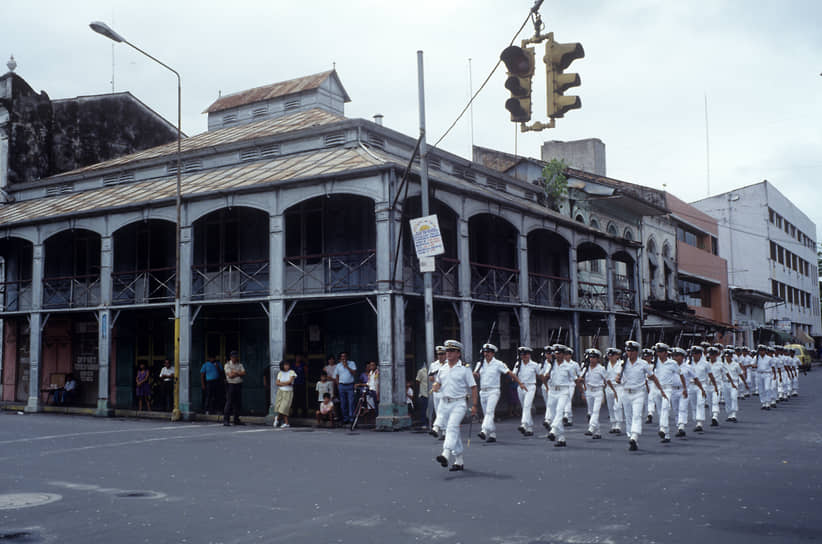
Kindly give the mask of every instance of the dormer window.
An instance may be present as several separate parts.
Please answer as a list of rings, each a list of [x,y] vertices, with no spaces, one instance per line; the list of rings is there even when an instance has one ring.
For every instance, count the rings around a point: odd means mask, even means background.
[[[237,114],[235,113],[228,113],[230,114],[225,114],[222,119],[223,125],[226,125],[237,122]]]
[[[298,109],[301,105],[301,100],[299,96],[293,98],[287,99],[284,104],[284,110],[289,111]]]

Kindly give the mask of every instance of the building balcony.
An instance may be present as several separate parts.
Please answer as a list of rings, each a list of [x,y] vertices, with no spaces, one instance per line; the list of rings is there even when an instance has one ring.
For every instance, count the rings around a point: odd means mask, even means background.
[[[176,271],[174,267],[166,267],[144,270],[112,273],[112,303],[116,305],[160,303],[174,301],[175,294]]]
[[[192,300],[211,300],[260,297],[269,295],[269,264],[267,260],[251,260],[231,263],[198,265],[192,266]]]
[[[559,307],[566,307],[570,306],[570,278],[561,277],[542,274],[531,272],[529,275],[529,300],[531,304],[542,306]]]
[[[87,275],[69,276],[45,278],[43,282],[43,307],[51,309],[65,308],[94,307],[100,305],[100,278],[98,274]]]
[[[599,283],[580,281],[578,283],[578,307],[586,309],[601,310],[608,310],[608,286],[604,283]]]
[[[455,297],[459,296],[459,260],[440,256],[436,258],[435,270],[432,274],[432,291],[434,296],[442,296]],[[406,254],[404,281],[406,289],[410,290],[417,293],[422,293],[424,289],[423,275],[419,270],[415,257]]]
[[[372,291],[376,289],[376,249],[366,249],[338,253],[294,256],[285,258],[285,294],[296,295]]]
[[[32,309],[32,289],[31,280],[20,280],[16,281],[8,281],[0,283],[0,296],[2,296],[2,305],[1,307],[3,312],[25,311]]]
[[[470,266],[471,274],[471,297],[479,299],[501,302],[517,302],[519,298],[519,270],[503,267],[471,262]]]

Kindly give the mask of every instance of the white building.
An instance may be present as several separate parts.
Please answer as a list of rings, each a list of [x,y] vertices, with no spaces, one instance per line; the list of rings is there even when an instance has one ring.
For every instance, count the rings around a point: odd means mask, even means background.
[[[814,336],[822,334],[820,325],[819,286],[817,281],[816,226],[802,211],[775,188],[773,184],[765,181],[694,202],[692,205],[717,219],[719,223],[719,241],[720,255],[728,260],[729,285],[733,288],[741,288],[771,293],[782,301],[765,305],[765,319],[768,326],[789,334],[802,344],[811,344]]]

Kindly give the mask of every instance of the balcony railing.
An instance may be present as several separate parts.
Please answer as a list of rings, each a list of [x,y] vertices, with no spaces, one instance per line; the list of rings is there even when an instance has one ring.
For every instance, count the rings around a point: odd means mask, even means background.
[[[100,280],[99,275],[94,274],[90,275],[68,276],[61,277],[43,278],[43,308],[59,308],[92,307],[100,304]]]
[[[582,308],[601,310],[607,310],[607,290],[607,284],[578,281],[578,306]]]
[[[626,275],[614,274],[614,305],[616,309],[631,311],[635,310],[635,297],[636,291],[633,287],[633,278]]]
[[[519,300],[519,270],[508,268],[471,262],[470,266],[471,272],[471,296],[480,299],[505,302],[515,302]]]
[[[459,260],[445,257],[436,257],[436,269],[432,274],[432,291],[434,296],[459,296]],[[405,260],[405,274],[404,280],[406,289],[422,294],[424,288],[423,275],[419,270],[416,258],[410,255],[406,255]]]
[[[372,291],[376,288],[376,249],[365,249],[338,253],[293,256],[285,258],[286,269],[285,290],[287,294],[305,294]]]
[[[196,265],[192,267],[192,293],[191,298],[195,300],[203,300],[252,297],[269,295],[269,265],[268,260],[250,260],[240,262],[217,264]]]
[[[558,307],[566,307],[570,305],[570,279],[568,278],[546,275],[533,272],[529,274],[529,298],[531,303],[536,305]]]
[[[167,267],[136,271],[120,272],[112,272],[112,298],[113,304],[142,304],[174,301],[175,290],[176,272],[175,267]]]
[[[0,296],[2,296],[2,311],[6,312],[17,311],[30,310],[32,306],[32,296],[31,279],[23,280],[0,282]]]

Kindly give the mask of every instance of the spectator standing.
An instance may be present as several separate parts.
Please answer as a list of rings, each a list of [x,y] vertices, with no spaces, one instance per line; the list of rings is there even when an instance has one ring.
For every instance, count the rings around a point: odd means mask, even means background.
[[[416,375],[416,379],[418,390],[418,408],[420,415],[419,420],[423,427],[428,427],[427,409],[429,392],[428,367],[424,364],[419,370]]]
[[[334,385],[333,381],[330,381],[327,373],[323,371],[320,377],[320,381],[316,383],[315,389],[317,393],[317,399],[318,405],[324,403],[324,396],[327,392],[329,398],[333,398],[333,389]],[[333,401],[332,404],[333,407]]]
[[[229,417],[233,414],[233,421],[234,425],[245,425],[239,418],[239,415],[242,403],[242,390],[243,378],[246,374],[245,368],[239,361],[239,353],[236,351],[231,351],[229,360],[224,366],[224,370],[227,382],[226,401],[224,409],[224,417],[223,426],[230,426]]]
[[[148,411],[151,411],[150,397],[151,393],[150,380],[150,374],[146,367],[145,363],[141,362],[139,365],[139,369],[136,378],[136,394],[138,401],[138,410],[143,410],[144,401]]]
[[[335,367],[334,376],[336,386],[339,394],[343,423],[349,423],[353,420],[354,400],[354,385],[357,369],[355,361],[349,361],[347,352],[341,352],[339,355],[339,361]]]
[[[278,388],[275,399],[275,403],[274,410],[276,414],[273,425],[275,428],[280,426],[280,416],[283,420],[282,428],[290,428],[288,419],[294,397],[294,384],[298,374],[293,370],[291,370],[289,361],[283,361],[281,365],[281,369],[276,378],[276,384]]]
[[[163,407],[166,412],[171,412],[173,404],[175,372],[170,360],[166,359],[164,365],[159,374]]]
[[[335,369],[337,363],[336,358],[332,355],[327,356],[327,364],[322,370],[328,375],[329,379],[333,379]],[[333,400],[333,393],[332,398]]]
[[[207,414],[213,413],[215,410],[214,406],[217,398],[217,388],[220,383],[220,372],[215,362],[216,358],[212,355],[206,359],[205,363],[201,366],[200,375],[201,373],[202,403],[201,410]]]

